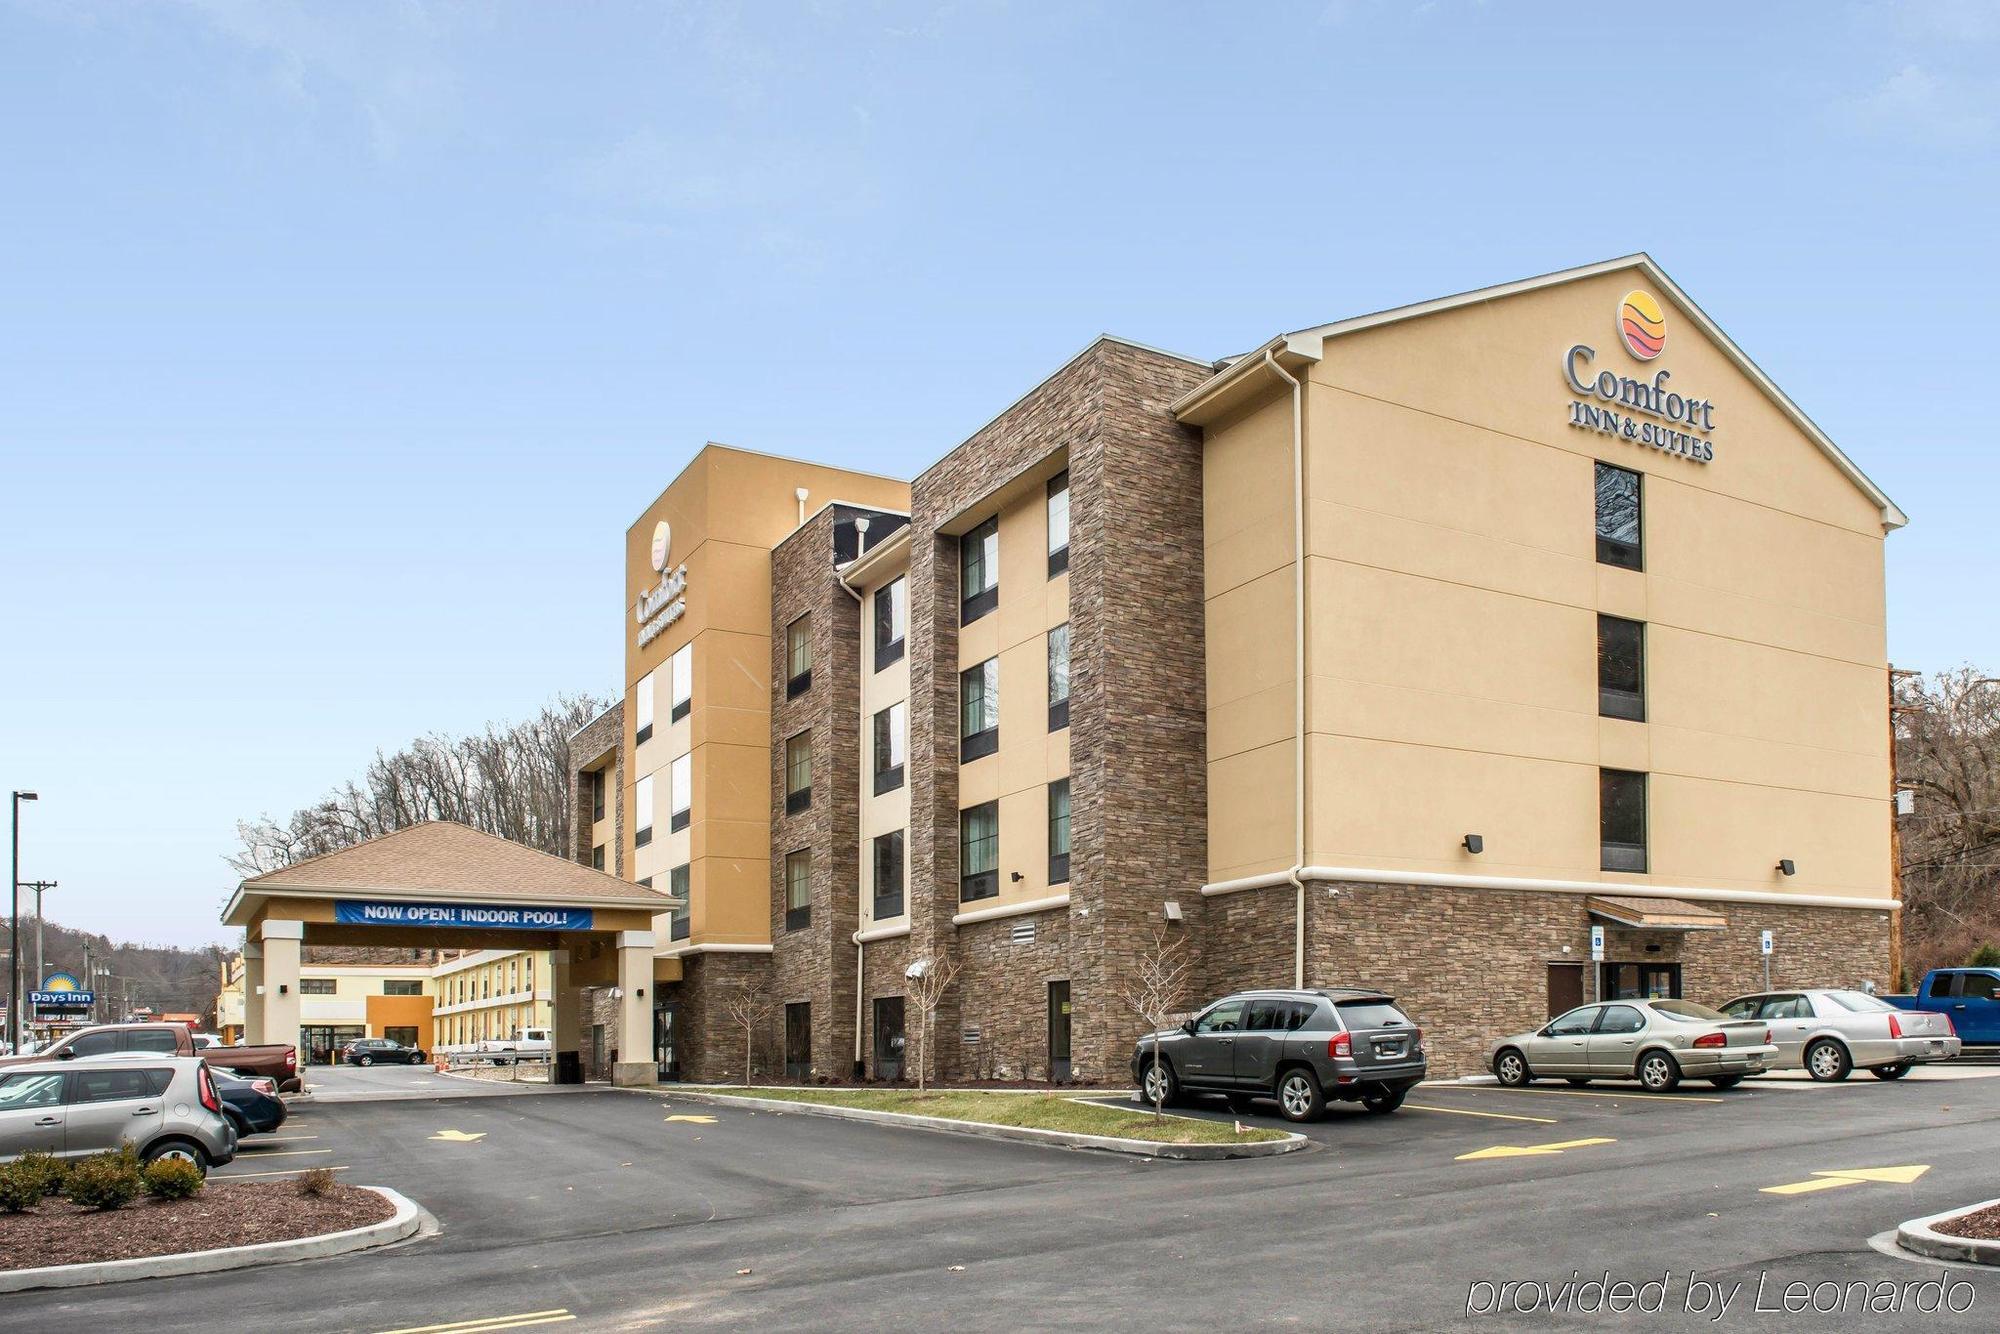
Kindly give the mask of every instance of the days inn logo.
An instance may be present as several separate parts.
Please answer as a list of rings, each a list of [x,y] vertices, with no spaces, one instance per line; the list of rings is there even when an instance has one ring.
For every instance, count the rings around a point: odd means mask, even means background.
[[[1636,289],[1624,295],[1618,315],[1620,335],[1628,351],[1638,360],[1649,361],[1657,357],[1663,349],[1666,333],[1663,310],[1655,297],[1646,291]]]

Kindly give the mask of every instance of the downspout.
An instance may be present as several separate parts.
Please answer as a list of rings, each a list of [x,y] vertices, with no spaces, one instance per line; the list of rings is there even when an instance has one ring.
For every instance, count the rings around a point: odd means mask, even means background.
[[[858,927],[852,938],[857,950],[853,1074],[858,1079],[864,1073],[863,1042],[865,971],[865,945]],[[844,573],[836,566],[836,583],[856,602],[858,618],[864,603],[863,595],[848,583]],[[864,551],[869,520],[865,516],[857,518],[857,553]],[[861,766],[857,765],[857,789],[862,784]],[[861,709],[859,684],[857,686],[857,718]],[[803,512],[804,494],[801,490],[800,505]],[[860,798],[865,801],[865,793],[859,793]],[[862,808],[858,800],[857,813]]]
[[[1305,505],[1302,415],[1303,411],[1302,382],[1283,368],[1267,346],[1263,358],[1267,366],[1291,387],[1292,399],[1293,512],[1295,584],[1295,742],[1294,805],[1295,861],[1286,873],[1295,890],[1294,988],[1305,987],[1306,887],[1302,874],[1306,861],[1306,704]]]

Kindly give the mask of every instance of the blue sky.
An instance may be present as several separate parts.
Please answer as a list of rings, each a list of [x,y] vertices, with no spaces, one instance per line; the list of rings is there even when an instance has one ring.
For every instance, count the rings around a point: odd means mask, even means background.
[[[1646,248],[1906,508],[1914,522],[1890,540],[1891,654],[1901,666],[2000,665],[2000,623],[1984,600],[1997,549],[1991,411],[2000,8],[1988,5],[1334,5],[1251,8],[1162,4],[468,5],[0,2],[0,610],[0,760],[7,786],[42,790],[27,814],[23,875],[59,879],[51,916],[124,937],[187,943],[216,938],[236,818],[290,812],[414,735],[522,715],[554,692],[616,687],[622,529],[706,438],[907,476],[942,453],[1101,330],[1202,357],[1232,353],[1286,329]]]

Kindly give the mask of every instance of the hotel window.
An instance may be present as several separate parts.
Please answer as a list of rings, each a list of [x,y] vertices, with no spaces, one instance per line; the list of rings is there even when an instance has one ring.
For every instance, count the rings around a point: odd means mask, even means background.
[[[874,593],[874,670],[879,671],[903,658],[906,650],[908,611],[906,577],[898,577]]]
[[[1596,559],[1601,563],[1637,570],[1643,569],[1641,475],[1635,472],[1600,462],[1595,465]]]
[[[683,865],[671,869],[669,876],[669,893],[682,901],[680,906],[670,910],[670,927],[669,934],[671,940],[684,940],[689,937],[691,924],[691,865]]]
[[[594,869],[601,871],[605,869],[605,846],[600,844],[593,847],[591,857],[591,864]]]
[[[1048,573],[1051,578],[1069,568],[1070,517],[1069,474],[1066,468],[1047,484]]]
[[[996,657],[961,673],[961,763],[995,753],[998,745],[998,685],[999,665]]]
[[[970,624],[998,606],[999,555],[998,516],[976,526],[961,538],[961,624]]]
[[[872,918],[881,921],[900,916],[904,910],[904,832],[900,830],[877,836],[872,842],[872,883],[873,893]]]
[[[875,714],[873,720],[873,792],[878,795],[898,789],[904,784],[905,774],[907,731],[907,704],[898,702]]]
[[[1644,674],[1644,623],[1601,614],[1598,618],[1598,667],[1599,711],[1601,716],[1639,721],[1645,721]]]
[[[810,731],[805,731],[787,739],[785,746],[786,814],[796,814],[810,809],[812,793],[812,740]]]
[[[645,847],[651,842],[653,827],[653,777],[649,775],[639,779],[635,787],[635,847]]]
[[[1642,773],[1609,769],[1600,769],[1600,814],[1601,870],[1644,873],[1648,868],[1646,807],[1647,801],[1647,776]]]
[[[670,767],[670,831],[675,832],[686,829],[691,821],[691,755],[681,755],[672,761]]]
[[[336,994],[337,984],[335,979],[327,978],[306,978],[299,981],[299,995],[328,996]]]
[[[605,770],[590,770],[588,778],[593,821],[603,820],[606,813],[606,793],[607,775]]]
[[[1070,780],[1067,778],[1048,784],[1048,831],[1049,863],[1048,880],[1051,885],[1066,883],[1070,877]]]
[[[691,709],[692,669],[692,644],[689,643],[676,650],[669,660],[670,712],[670,723],[687,717]]]
[[[1070,628],[1068,622],[1051,629],[1048,634],[1048,730],[1052,732],[1069,726],[1070,670]]]
[[[785,927],[787,931],[803,928],[810,923],[811,872],[812,852],[808,849],[787,854],[784,865],[786,893]]]
[[[423,982],[419,979],[385,979],[383,993],[386,996],[414,997],[423,995]]]
[[[812,669],[813,665],[810,615],[800,617],[789,624],[786,630],[787,673],[786,698],[796,697],[809,689],[812,683]]]
[[[961,901],[971,901],[997,896],[998,803],[989,802],[962,811],[960,836],[961,886]]]
[[[640,679],[635,688],[635,744],[642,744],[653,736],[654,712],[653,674],[649,673]]]

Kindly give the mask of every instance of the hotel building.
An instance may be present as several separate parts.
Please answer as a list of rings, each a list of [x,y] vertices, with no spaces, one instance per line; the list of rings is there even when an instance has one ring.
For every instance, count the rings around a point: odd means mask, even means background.
[[[1119,998],[1140,957],[1175,938],[1197,963],[1188,1005],[1236,987],[1364,984],[1393,991],[1424,1027],[1439,1072],[1471,1070],[1488,1040],[1594,996],[1679,995],[1712,1002],[1762,983],[1884,984],[1893,974],[1896,926],[1882,542],[1901,512],[1648,257],[1636,256],[1293,332],[1220,363],[1101,337],[909,483],[708,445],[630,528],[625,549],[625,699],[577,737],[579,860],[688,899],[656,922],[655,1028],[661,1072],[699,1080],[742,1077],[736,996],[759,1000],[759,1075],[897,1077],[916,1022],[905,971],[920,961],[957,970],[936,1020],[938,1069],[947,1077],[1121,1079],[1140,1022]]]

